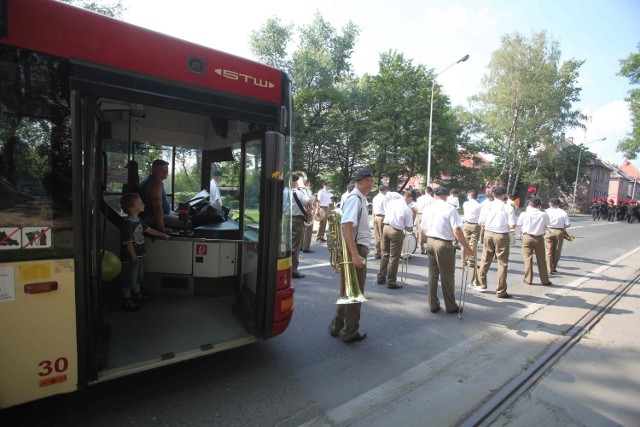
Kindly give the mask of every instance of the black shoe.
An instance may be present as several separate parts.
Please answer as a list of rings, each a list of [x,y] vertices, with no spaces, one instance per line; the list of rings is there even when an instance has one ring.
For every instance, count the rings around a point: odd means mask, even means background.
[[[335,331],[332,326],[333,322],[330,322],[329,327],[329,332],[332,337],[337,337],[339,335],[339,331]]]
[[[306,275],[298,272],[293,272],[292,275],[293,278],[304,278],[305,276]]]
[[[554,284],[551,282],[547,282],[549,283],[544,283],[541,285],[546,286],[551,286]]]
[[[132,312],[140,310],[140,306],[134,303],[132,299],[125,299],[123,303],[123,305],[124,311],[128,312]]]
[[[149,302],[153,300],[152,298],[148,296],[141,293],[137,293],[136,295],[135,292],[132,296],[132,298],[133,302],[137,304]]]
[[[393,284],[395,285],[388,285],[387,288],[390,289],[399,289],[403,287],[403,285]]]
[[[315,253],[315,251],[311,250],[302,250],[302,252],[307,253]]]
[[[432,314],[433,313],[438,313],[441,309],[441,307],[438,307],[430,310]]]
[[[447,310],[447,313],[452,314],[462,312],[462,310],[458,307],[452,310]]]
[[[386,280],[384,279],[378,279],[377,282],[377,284],[382,285],[386,283]]]
[[[364,340],[367,336],[367,334],[366,333],[362,334],[358,333],[358,334],[351,338],[347,339],[343,339],[343,342],[348,343],[356,342]]]

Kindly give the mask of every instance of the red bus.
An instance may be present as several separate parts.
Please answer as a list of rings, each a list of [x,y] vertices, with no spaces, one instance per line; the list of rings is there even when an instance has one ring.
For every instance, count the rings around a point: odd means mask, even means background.
[[[82,388],[91,384],[256,342],[283,333],[292,318],[294,286],[291,281],[291,240],[288,192],[291,158],[291,82],[287,75],[275,68],[147,30],[53,0],[0,0],[0,408]],[[168,241],[147,237],[143,287],[154,299],[135,312],[123,311],[118,257],[121,249],[120,230],[124,215],[118,207],[122,193],[135,192],[156,158],[168,161],[169,175],[164,184],[171,208],[182,207],[184,227],[177,228]],[[223,172],[220,184],[224,218],[190,225],[187,214],[205,201],[214,170]]]

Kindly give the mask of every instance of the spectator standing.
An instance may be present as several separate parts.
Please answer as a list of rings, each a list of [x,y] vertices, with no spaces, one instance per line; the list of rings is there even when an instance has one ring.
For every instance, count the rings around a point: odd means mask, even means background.
[[[301,251],[304,253],[314,253],[315,251],[311,250],[310,246],[313,232],[314,221],[312,217],[311,221],[305,222],[305,225],[303,239]],[[300,187],[311,200],[313,198],[313,194],[312,183],[308,178],[301,178],[304,183],[304,185]],[[326,217],[325,219],[325,225],[326,223]]]
[[[545,242],[547,265],[548,271],[552,274],[557,272],[556,268],[561,255],[564,239],[565,230],[570,227],[570,222],[568,214],[560,206],[560,201],[557,197],[549,200],[549,207],[546,212],[550,219],[547,231],[544,238]]]
[[[522,254],[524,262],[524,282],[529,285],[532,285],[533,279],[533,257],[535,254],[539,274],[542,285],[552,285],[549,279],[548,271],[545,256],[545,248],[544,235],[550,220],[546,212],[541,211],[542,202],[537,196],[530,199],[528,204],[531,208],[522,213],[518,218],[517,225],[522,227]]]
[[[409,190],[403,191],[403,197],[389,202],[385,207],[384,225],[382,241],[382,257],[377,278],[377,283],[380,284],[387,282],[387,288],[392,289],[398,289],[403,286],[397,283],[397,272],[404,242],[405,232],[412,232],[414,220],[412,210],[409,206],[413,200],[413,193]]]

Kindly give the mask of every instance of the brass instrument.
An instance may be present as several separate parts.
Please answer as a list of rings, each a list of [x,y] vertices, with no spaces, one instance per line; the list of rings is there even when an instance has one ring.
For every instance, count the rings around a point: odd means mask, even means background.
[[[360,289],[355,269],[351,261],[351,257],[347,246],[342,238],[341,225],[341,219],[342,213],[340,209],[335,209],[328,215],[328,235],[327,246],[330,253],[330,263],[334,271],[341,274],[341,284],[340,295],[335,304],[346,304],[359,303],[367,301]]]

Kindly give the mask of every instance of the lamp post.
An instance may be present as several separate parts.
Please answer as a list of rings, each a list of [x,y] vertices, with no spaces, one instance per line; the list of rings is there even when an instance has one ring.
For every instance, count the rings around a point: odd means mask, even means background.
[[[580,148],[577,166],[576,178],[574,186],[573,199],[574,211],[577,205],[576,200],[577,185],[578,183],[580,165],[581,155],[582,150],[586,145],[597,142],[606,140],[606,137],[591,141],[587,143],[581,144],[579,148]]]
[[[470,56],[467,54],[461,58],[448,66],[433,77],[431,89],[431,100],[430,109],[429,124],[428,147],[428,152],[427,175],[427,186],[429,186],[431,182],[431,161],[432,139],[432,125],[433,109],[434,93],[434,89],[437,77],[445,71],[454,65],[458,63],[466,61]]]

